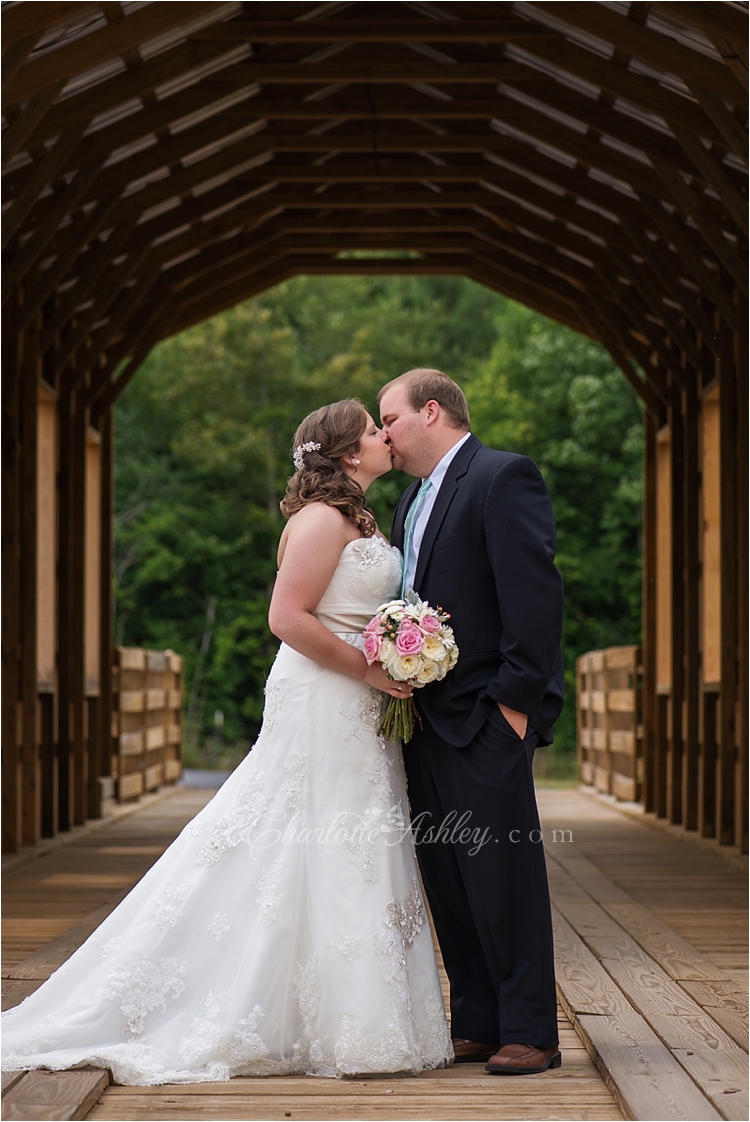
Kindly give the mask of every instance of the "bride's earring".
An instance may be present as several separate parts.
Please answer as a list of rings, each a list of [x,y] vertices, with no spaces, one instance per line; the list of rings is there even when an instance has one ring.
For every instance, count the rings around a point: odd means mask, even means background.
[[[358,459],[353,459],[353,461],[352,462],[355,467],[360,465],[361,461]]]

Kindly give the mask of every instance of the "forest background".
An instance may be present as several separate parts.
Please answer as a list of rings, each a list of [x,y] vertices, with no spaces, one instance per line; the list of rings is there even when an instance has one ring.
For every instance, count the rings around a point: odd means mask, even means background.
[[[384,382],[413,366],[437,366],[461,383],[470,404],[473,432],[488,445],[529,455],[537,462],[551,491],[557,522],[557,561],[566,585],[564,644],[567,702],[542,768],[551,776],[570,774],[575,745],[575,658],[587,650],[641,641],[641,568],[642,418],[635,396],[600,346],[486,289],[459,278],[298,278],[290,281],[160,344],[124,393],[116,413],[116,644],[178,651],[186,661],[186,764],[233,767],[253,743],[262,719],[264,681],[278,645],[267,627],[267,610],[276,570],[276,545],[284,522],[277,506],[292,472],[291,443],[298,420],[319,405],[348,396],[359,396],[377,420],[376,393]],[[375,483],[368,494],[382,529],[388,534],[393,506],[409,478],[394,472]]]

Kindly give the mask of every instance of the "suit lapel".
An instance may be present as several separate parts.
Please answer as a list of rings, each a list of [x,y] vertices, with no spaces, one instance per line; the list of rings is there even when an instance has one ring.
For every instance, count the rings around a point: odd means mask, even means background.
[[[421,542],[414,582],[414,589],[418,590],[438,534],[451,503],[459,487],[459,481],[466,473],[473,457],[482,445],[478,438],[472,434],[458,452],[450,464],[438,493]]]
[[[404,533],[406,517],[409,509],[421,484],[421,479],[416,479],[402,494],[396,509],[392,526],[391,543],[403,552],[404,542]]]

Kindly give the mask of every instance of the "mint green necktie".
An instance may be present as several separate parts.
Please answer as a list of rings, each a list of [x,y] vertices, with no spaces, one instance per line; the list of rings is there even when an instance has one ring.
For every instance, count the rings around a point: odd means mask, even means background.
[[[412,547],[414,528],[428,492],[431,487],[431,482],[428,478],[423,480],[415,499],[410,508],[407,515],[405,530],[404,557],[404,565],[401,594],[403,598],[407,590],[405,586],[406,573]]]

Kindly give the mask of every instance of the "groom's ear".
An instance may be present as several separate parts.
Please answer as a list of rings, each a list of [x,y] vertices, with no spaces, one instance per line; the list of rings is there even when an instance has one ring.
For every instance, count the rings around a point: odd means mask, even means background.
[[[422,409],[426,415],[426,422],[430,427],[439,421],[443,411],[439,403],[434,400],[429,400]]]

